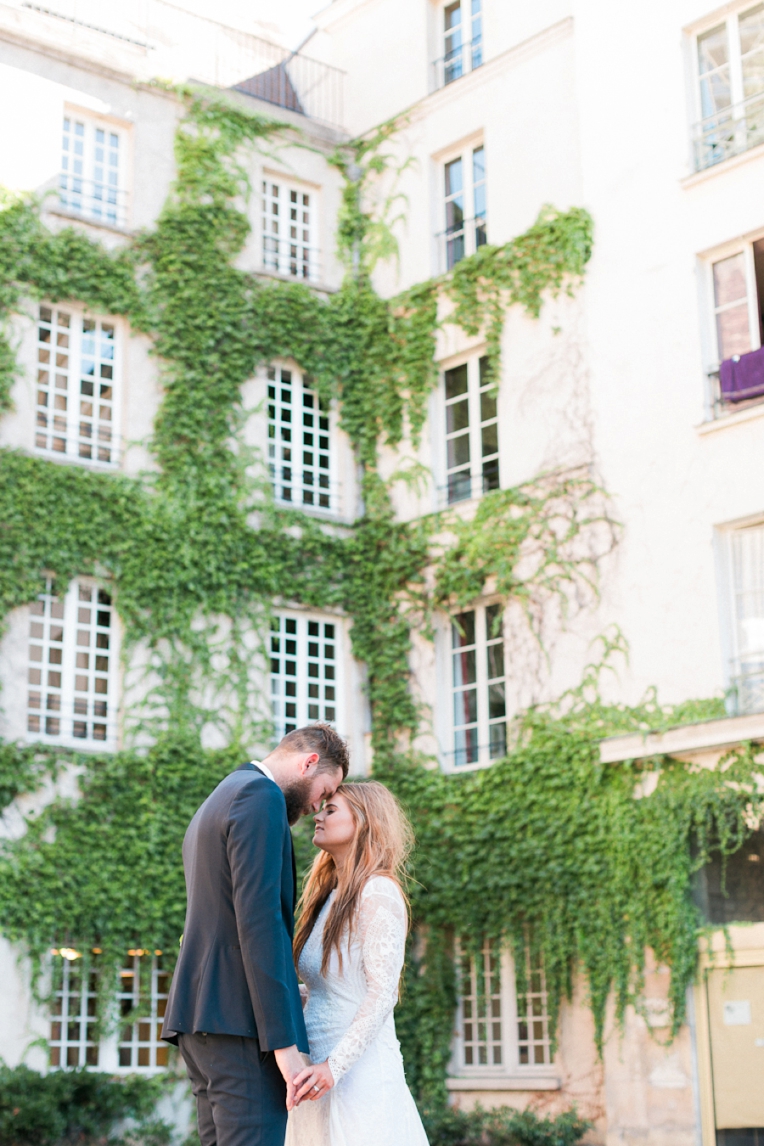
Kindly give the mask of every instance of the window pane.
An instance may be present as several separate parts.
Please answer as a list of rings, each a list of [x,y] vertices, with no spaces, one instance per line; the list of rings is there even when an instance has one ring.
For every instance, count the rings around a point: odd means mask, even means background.
[[[505,686],[503,682],[491,684],[488,690],[488,697],[489,719],[494,719],[502,717],[506,715],[505,695]]]
[[[488,679],[491,680],[504,676],[504,646],[503,641],[487,646],[487,669]]]
[[[497,398],[495,393],[489,390],[482,392],[480,396],[481,408],[481,421],[485,422],[497,417]]]
[[[465,364],[455,368],[445,371],[445,381],[446,399],[449,400],[467,392],[468,386],[468,372],[467,365]]]
[[[721,24],[698,36],[699,71],[702,75],[721,66],[728,64],[729,60],[728,42],[726,24]]]
[[[470,463],[469,433],[463,435],[449,439],[447,443],[447,460],[448,468],[451,469]]]
[[[459,652],[453,655],[453,682],[455,687],[474,683],[476,679],[476,653],[474,649],[467,651]]]
[[[704,118],[730,106],[731,100],[729,65],[729,55],[726,25],[722,24],[698,37],[698,48],[701,95],[701,113]]]
[[[495,422],[491,424],[483,427],[481,432],[482,440],[482,455],[486,456],[498,453],[498,423]]]
[[[474,724],[477,720],[477,693],[476,689],[469,689],[454,693],[454,721],[455,725],[459,726],[467,724]]]
[[[461,20],[461,3],[457,2],[446,7],[444,13],[444,20],[445,30],[448,31],[458,26]]]
[[[478,747],[477,730],[474,728],[458,730],[455,735],[455,753],[454,760],[455,766],[459,766],[472,763],[476,763],[478,759]]]
[[[454,649],[470,646],[475,644],[475,613],[472,611],[458,614],[453,618],[452,625],[452,641]]]
[[[506,725],[503,723],[499,724],[494,724],[490,726],[490,757],[492,761],[506,755]]]
[[[487,639],[493,639],[500,635],[502,630],[501,621],[503,610],[502,604],[494,604],[486,606],[486,627]]]
[[[745,258],[742,251],[730,257],[714,263],[713,268],[715,303],[717,307],[726,305],[747,298],[747,291],[745,265]]]
[[[764,706],[764,526],[736,530],[732,536],[734,616],[736,634],[736,654],[732,673],[736,686],[740,710],[744,712],[761,711]]]
[[[749,352],[751,348],[749,321],[747,303],[720,312],[717,316],[717,329],[720,360],[725,360],[737,354],[744,354]]]
[[[741,53],[746,54],[751,50],[764,45],[764,4],[760,4],[739,15],[739,30]]]
[[[472,495],[472,479],[469,470],[449,474],[447,485],[448,504],[453,504],[459,501],[469,499]]]
[[[453,403],[446,408],[447,430],[448,435],[468,428],[469,424],[469,406],[467,398]]]
[[[458,158],[445,165],[445,190],[446,196],[451,196],[461,192],[463,188],[462,165],[462,159]]]

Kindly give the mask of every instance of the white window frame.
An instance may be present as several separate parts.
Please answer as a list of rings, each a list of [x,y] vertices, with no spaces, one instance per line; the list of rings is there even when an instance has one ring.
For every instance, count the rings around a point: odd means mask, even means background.
[[[131,132],[128,126],[68,104],[64,110],[62,129],[61,170],[59,178],[59,209],[95,224],[122,229],[127,228],[129,213],[129,177]],[[112,179],[110,156],[116,152],[118,156],[115,183]],[[117,149],[109,147],[110,137],[117,137]],[[99,133],[105,133],[104,141],[99,140]]]
[[[460,991],[462,951],[457,940],[456,948],[458,996],[450,1071],[450,1076],[465,1079],[526,1079],[531,1090],[533,1079],[557,1077],[557,1067],[551,1053],[551,1042],[549,1035],[548,995],[542,968],[542,1014],[540,1018],[543,1028],[546,1063],[521,1062],[520,1024],[522,1017],[519,1012],[515,964],[510,949],[502,944],[500,951],[500,964],[501,986],[499,998],[501,1011],[499,1021],[501,1025],[500,1043],[502,1063],[466,1063],[465,1058],[465,1020],[464,1007],[465,997]],[[488,944],[484,944],[481,952],[484,958]]]
[[[270,690],[276,742],[289,731],[316,722],[328,722],[342,734],[346,731],[345,693],[346,671],[346,645],[343,619],[335,615],[276,608],[269,634],[269,655],[271,659]],[[334,640],[326,636],[326,626],[333,626]],[[333,657],[325,655],[326,645],[333,646]],[[317,635],[310,630],[317,625],[319,630]],[[313,655],[313,646],[318,646],[318,655]],[[314,688],[319,696],[310,696]],[[333,690],[333,697],[326,694],[329,689]],[[297,646],[294,653],[291,641]]]
[[[104,971],[99,965],[100,949],[94,949],[89,956],[89,964],[85,991],[76,991],[73,976],[82,964],[83,953],[72,948],[51,949],[51,958],[63,960],[58,968],[52,967],[51,1009],[49,1013],[50,1033],[51,1070],[63,1070],[81,1067],[117,1074],[156,1074],[166,1072],[169,1047],[160,1037],[171,977],[159,964],[162,951],[131,950],[126,953],[125,964],[117,973],[119,984],[114,1003],[116,1010],[100,1039],[91,1038],[89,1030],[96,1031],[97,979]],[[148,998],[140,980],[141,960],[151,958],[151,965],[148,975]],[[79,998],[79,1005],[74,1013],[68,1013],[72,998]],[[73,1026],[78,1037],[68,1038]],[[134,1020],[126,1024],[124,1019],[132,1015]]]
[[[160,1038],[172,975],[161,967],[162,951],[128,950],[124,965],[119,971],[120,989],[115,1003],[120,1010],[119,1028],[116,1034],[117,1072],[161,1073],[168,1066],[168,1045]],[[125,1024],[122,1017],[137,1009],[138,1015],[132,1023]],[[150,958],[150,969],[143,968],[141,962]],[[109,1050],[113,1056],[114,1048],[110,1046]]]
[[[482,137],[476,137],[442,156],[438,163],[438,199],[439,225],[437,231],[438,253],[438,272],[445,273],[452,269],[458,262],[474,253],[487,242],[487,168],[485,143]],[[462,181],[463,216],[461,229],[449,223],[449,203],[458,193],[447,193],[447,167],[457,161],[461,161]],[[482,150],[482,180],[475,179],[475,155]],[[463,251],[456,259],[450,245],[457,242],[460,236]],[[483,213],[478,210],[477,190],[480,186],[483,191]]]
[[[340,494],[338,476],[339,437],[336,412],[331,409],[320,409],[317,391],[312,388],[305,373],[291,364],[275,363],[267,368],[268,462],[274,497],[277,504],[313,514],[336,517],[340,511]],[[288,449],[292,451],[291,465],[278,455]],[[289,390],[291,402],[282,401],[283,390]],[[305,435],[311,435],[316,440],[308,444]],[[323,497],[328,498],[328,505],[319,504]],[[321,485],[324,475],[328,480],[328,486]],[[290,433],[289,440],[283,438],[284,430]],[[306,425],[306,419],[312,417],[313,425]],[[306,480],[308,475],[316,479],[313,483]],[[321,464],[328,457],[328,468]],[[313,405],[304,404],[307,396]],[[284,496],[288,488],[292,497]],[[284,371],[290,377],[284,381]],[[312,495],[313,502],[305,500]]]
[[[445,671],[440,675],[444,682],[448,708],[446,725],[448,749],[442,754],[445,770],[459,773],[489,766],[506,753],[508,744],[508,729],[509,719],[507,690],[508,672],[508,643],[506,639],[505,618],[501,602],[488,600],[455,611],[449,616],[442,640],[446,650],[443,659]],[[453,627],[456,617],[471,612],[475,613],[475,647],[477,714],[477,723],[461,724],[456,721],[456,694],[470,689],[470,684],[463,688],[455,683],[454,662],[457,654],[453,644]],[[460,762],[461,750],[456,745],[457,731],[474,727],[477,731],[477,760]],[[504,683],[504,718],[489,717],[489,679],[493,685]],[[500,638],[502,645],[503,677],[488,677],[488,644],[496,645]],[[487,617],[486,612],[490,607],[501,610],[502,626],[496,637],[486,638]],[[504,752],[497,755],[491,753],[490,728],[504,723]],[[465,651],[471,651],[473,645],[465,646]]]
[[[722,580],[722,632],[726,639],[725,677],[728,687],[734,690],[730,702],[735,713],[764,712],[764,645],[761,649],[760,662],[763,668],[748,675],[754,678],[749,692],[741,690],[738,683],[744,675],[743,668],[746,662],[756,663],[756,650],[746,651],[742,645],[737,606],[739,589],[738,562],[736,558],[736,539],[744,535],[750,536],[755,533],[761,552],[761,587],[758,591],[764,594],[764,519],[756,519],[722,530],[723,549]]]
[[[63,459],[90,467],[114,469],[120,465],[121,445],[121,418],[124,330],[121,321],[111,316],[94,314],[69,305],[41,302],[38,308],[35,329],[34,452],[55,459]],[[101,337],[103,330],[113,330],[113,342]],[[110,413],[111,418],[99,417],[98,410]],[[102,353],[110,349],[113,353],[112,359]],[[43,341],[49,331],[50,343]],[[94,456],[87,456],[88,449]]]
[[[743,74],[739,27],[739,18],[758,7],[757,3],[748,1],[726,14],[708,18],[694,28],[690,37],[692,64],[693,97],[694,170],[706,170],[727,158],[741,153],[764,142],[764,136],[749,144],[745,136]],[[714,119],[713,113],[704,118],[702,102],[699,42],[705,34],[723,25],[726,30],[730,70],[730,120],[735,123],[735,140],[728,153],[708,162],[702,162],[703,140],[703,124]],[[764,90],[760,93],[748,98],[751,102],[760,103],[764,112]],[[725,112],[719,112],[717,116],[722,117]]]
[[[501,426],[498,408],[498,394],[496,379],[488,379],[488,361],[485,354],[474,354],[467,358],[449,364],[441,369],[440,402],[442,413],[442,431],[440,435],[441,467],[444,479],[439,485],[439,500],[441,507],[455,505],[481,498],[484,493],[501,487]],[[467,408],[469,424],[468,432],[449,428],[449,408],[459,405],[464,400],[461,393],[448,397],[448,373],[467,366]],[[469,468],[449,464],[449,443],[468,435],[470,457]],[[483,454],[483,433],[496,426],[497,451]],[[485,409],[491,402],[495,403],[495,414]],[[466,496],[451,496],[464,491]]]
[[[264,271],[292,280],[315,282],[320,278],[319,248],[317,243],[319,220],[319,189],[313,185],[300,183],[280,174],[263,170],[261,178],[260,199],[261,265]],[[305,197],[309,198],[306,210],[310,213],[307,225],[308,239],[304,238]],[[274,202],[278,207],[278,213],[274,213]]]
[[[72,579],[62,600],[56,595],[53,580],[48,578],[45,591],[40,595],[33,609],[44,608],[42,615],[30,608],[28,634],[27,741],[63,745],[83,751],[115,750],[118,740],[118,716],[120,639],[119,624],[111,589],[91,578]],[[98,612],[109,612],[109,626],[99,624]],[[110,605],[97,600],[101,589],[112,598]],[[91,602],[80,600],[80,587],[91,592]],[[49,708],[48,696],[58,697],[60,708]],[[51,685],[48,673],[57,673],[60,683]],[[99,715],[97,708],[104,701],[106,705],[106,716]],[[86,735],[75,735],[84,724]],[[99,681],[105,681],[105,691],[99,691]],[[83,657],[88,657],[87,669],[80,662]],[[54,639],[62,628],[64,639]],[[101,640],[108,640],[108,644],[98,650]],[[108,662],[105,669],[101,662],[102,658]],[[39,730],[35,725],[35,716],[39,721]]]
[[[751,234],[744,239],[722,246],[705,258],[706,290],[710,320],[710,336],[711,358],[709,369],[716,370],[722,360],[721,349],[719,344],[716,317],[717,312],[714,287],[714,265],[742,253],[744,257],[747,297],[750,341],[750,351],[757,350],[762,346],[758,310],[758,292],[755,272],[753,247],[756,242],[764,238],[764,231]]]
[[[83,990],[74,990],[77,985],[75,976],[81,980],[84,967],[80,962],[82,957],[80,952],[65,948],[51,950],[51,956],[62,960],[59,968],[52,967],[51,1009],[49,1014],[50,1032],[51,1070],[85,1068],[101,1069],[101,1051],[100,1042],[91,1036],[90,1032],[95,1030],[97,987],[94,981],[99,972],[96,965],[90,964]],[[79,999],[79,1004],[74,1010],[70,1010],[73,997]],[[69,1038],[73,1026],[77,1032],[77,1038]],[[61,977],[59,986],[58,971]]]
[[[485,58],[484,25],[485,0],[444,0],[436,10],[438,57],[434,65],[434,83],[436,88],[447,86],[483,65]],[[460,9],[459,42],[457,49],[453,45],[454,36],[446,28],[446,13],[458,5]],[[470,37],[464,39],[468,28]]]

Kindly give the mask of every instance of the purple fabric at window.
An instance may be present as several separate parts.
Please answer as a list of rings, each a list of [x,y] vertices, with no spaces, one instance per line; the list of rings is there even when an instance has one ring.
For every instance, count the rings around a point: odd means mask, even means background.
[[[720,368],[720,381],[722,398],[728,401],[735,402],[764,395],[764,347],[749,353],[733,357],[722,362]]]

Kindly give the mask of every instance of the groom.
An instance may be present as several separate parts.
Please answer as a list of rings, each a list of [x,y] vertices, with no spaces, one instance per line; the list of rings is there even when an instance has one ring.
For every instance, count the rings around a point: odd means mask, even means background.
[[[305,1066],[299,1052],[309,1052],[292,952],[293,917],[296,897],[295,861],[289,827],[303,815],[318,811],[323,801],[332,795],[348,772],[347,745],[330,726],[317,723],[289,733],[263,761],[244,764],[221,782],[195,814],[184,837],[183,854],[187,892],[187,911],[181,949],[167,1004],[162,1037],[179,1045],[196,1099],[201,1146],[284,1146],[287,1111],[294,1103],[294,1078]]]

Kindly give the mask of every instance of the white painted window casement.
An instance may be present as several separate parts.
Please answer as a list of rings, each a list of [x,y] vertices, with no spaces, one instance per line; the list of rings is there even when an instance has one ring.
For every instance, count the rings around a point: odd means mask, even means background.
[[[270,637],[272,710],[277,740],[297,728],[313,722],[327,722],[342,731],[344,727],[343,696],[343,631],[338,619],[295,613],[278,614],[272,619]]]
[[[59,180],[59,201],[62,208],[96,222],[121,227],[126,226],[128,211],[127,169],[128,151],[128,134],[125,129],[109,121],[101,120],[76,112],[66,111],[63,121],[61,172]]]
[[[161,1041],[161,1030],[171,976],[162,966],[162,953],[134,950],[127,952],[124,965],[120,971],[116,999],[116,1023],[106,1023],[98,1039],[96,1010],[100,974],[100,951],[94,949],[85,959],[82,952],[64,948],[51,951],[53,984],[50,1018],[50,1067],[56,1069],[90,1067],[115,1073],[126,1072],[154,1073],[165,1069],[168,1063],[168,1045]]]
[[[695,169],[702,170],[764,142],[764,3],[740,7],[728,15],[724,20],[702,30],[695,36],[694,53],[696,72],[697,111],[693,137]]]
[[[741,244],[738,250],[712,262],[711,266],[717,362],[758,349],[762,344],[762,332],[764,304],[764,237],[753,242]]]
[[[160,1039],[169,990],[171,975],[163,968],[162,953],[139,950],[129,950],[119,974],[120,978],[117,1002],[120,1013],[117,1053],[119,1068],[133,1070],[165,1068],[168,1062],[168,1045]]]
[[[729,681],[734,704],[739,713],[764,712],[764,522],[747,527],[729,530],[727,534],[727,570],[729,623],[728,628],[731,635],[731,662],[729,668]]]
[[[443,167],[444,217],[445,230],[440,234],[440,270],[450,271],[462,258],[472,254],[487,242],[486,166],[484,145],[480,143],[447,161]]]
[[[459,990],[453,1065],[454,1073],[463,1077],[480,1077],[522,1075],[548,1075],[553,1068],[549,1027],[548,996],[542,959],[526,949],[525,992],[518,992],[514,962],[508,950],[495,943],[486,942],[477,956],[457,946],[457,970]]]
[[[86,464],[115,465],[118,460],[118,396],[121,379],[121,340],[119,326],[112,320],[80,313],[68,307],[40,305],[38,315],[36,357],[36,407],[35,450],[50,455],[72,458]]]
[[[500,486],[500,476],[497,397],[495,387],[488,375],[488,360],[484,357],[471,359],[444,372],[446,501],[449,505],[481,495]]]
[[[505,642],[503,636],[503,612],[500,604],[488,604],[451,617],[451,678],[453,737],[452,761],[454,767],[487,764],[507,754]]]
[[[710,417],[719,417],[744,404],[764,400],[764,352],[761,348],[764,340],[764,236],[725,245],[705,261],[709,317],[708,360],[707,374],[709,381],[708,402]],[[741,357],[751,355],[740,362]]]
[[[30,606],[27,733],[29,739],[86,747],[90,745],[114,746],[117,738],[117,661],[118,657],[116,616],[109,592],[95,583],[85,580],[74,580],[63,597],[58,595],[54,583],[49,579],[45,591]]]
[[[310,387],[309,380],[298,371],[279,366],[268,367],[268,440],[269,468],[275,497],[278,502],[300,508],[331,513],[337,512],[338,493],[335,475],[336,455],[332,440],[331,413],[321,405],[317,392]]]
[[[479,67],[483,62],[482,0],[451,0],[442,6],[440,14],[443,56],[436,61],[434,69],[434,87],[441,87],[451,83]]]
[[[318,279],[318,252],[316,246],[317,224],[317,192],[268,177],[262,180],[261,212],[262,224],[262,261],[264,269],[288,277],[314,281]]]
[[[77,951],[53,949],[52,954],[52,995],[49,1044],[50,1067],[57,1068],[99,1067],[99,1044],[95,1037],[97,1019],[96,1004],[98,989],[98,972],[97,957],[85,962]]]

